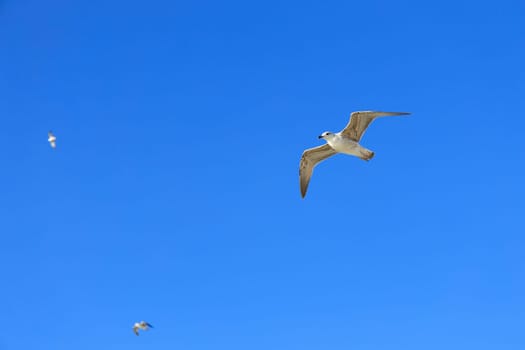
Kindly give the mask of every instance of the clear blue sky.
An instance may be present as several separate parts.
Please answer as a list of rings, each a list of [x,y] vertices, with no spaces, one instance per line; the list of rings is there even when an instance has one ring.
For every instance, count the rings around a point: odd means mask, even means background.
[[[2,121],[0,191],[1,242],[0,349],[82,350],[105,349],[345,350],[352,349],[525,349],[524,156],[525,103],[523,1],[418,1],[67,1],[5,0],[0,3],[0,113]],[[376,120],[361,142],[377,154],[371,162],[340,155],[316,167],[305,201],[299,196],[298,167],[302,150],[322,144],[316,137],[325,130],[338,131],[345,125],[352,110],[412,111],[412,117]],[[131,331],[132,323],[145,319],[156,327],[136,338]],[[58,148],[52,151],[46,140],[50,128],[58,136]]]

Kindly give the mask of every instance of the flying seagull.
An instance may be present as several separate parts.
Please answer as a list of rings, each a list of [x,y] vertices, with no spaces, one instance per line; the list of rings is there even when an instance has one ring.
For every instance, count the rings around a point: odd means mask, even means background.
[[[302,197],[305,197],[309,183],[314,167],[322,161],[338,153],[346,154],[356,156],[366,161],[370,160],[374,156],[374,152],[361,146],[359,142],[365,131],[376,117],[409,115],[411,113],[401,112],[360,111],[351,113],[349,122],[343,130],[337,133],[328,132],[324,132],[317,138],[324,139],[327,143],[323,145],[305,150],[301,157],[299,173],[300,179],[300,188]]]
[[[148,328],[152,328],[154,327],[150,324],[144,321],[140,321],[142,322],[135,323],[133,327],[133,331],[138,337],[139,333],[139,329],[146,330],[148,330]]]
[[[56,138],[50,130],[48,133],[48,141],[50,144],[52,148],[56,148]]]

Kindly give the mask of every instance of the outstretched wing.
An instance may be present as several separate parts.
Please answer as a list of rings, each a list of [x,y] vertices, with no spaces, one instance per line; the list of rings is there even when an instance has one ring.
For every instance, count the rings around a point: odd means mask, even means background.
[[[146,322],[145,324],[150,328],[154,328],[152,325]]]
[[[305,197],[312,173],[315,166],[320,162],[336,154],[337,153],[332,147],[327,144],[317,147],[305,150],[302,155],[300,163],[299,176],[300,174],[300,186],[301,194],[303,198]]]
[[[348,124],[341,132],[341,134],[357,142],[359,142],[363,135],[365,131],[375,118],[379,117],[388,116],[395,116],[408,115],[411,113],[403,112],[391,112],[369,111],[359,111],[351,113],[350,120]]]
[[[138,327],[134,326],[133,328],[133,332],[138,336],[139,334]]]

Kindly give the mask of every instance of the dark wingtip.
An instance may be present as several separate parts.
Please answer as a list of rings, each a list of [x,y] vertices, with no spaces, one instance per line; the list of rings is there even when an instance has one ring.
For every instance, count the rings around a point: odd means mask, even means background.
[[[301,198],[304,199],[307,191],[307,189],[303,189],[301,186],[300,190],[301,194]]]
[[[408,112],[386,112],[392,115],[399,116],[404,116],[409,115],[412,113]]]
[[[404,116],[412,114],[409,112],[396,112],[380,111],[375,112],[379,114],[379,116]]]

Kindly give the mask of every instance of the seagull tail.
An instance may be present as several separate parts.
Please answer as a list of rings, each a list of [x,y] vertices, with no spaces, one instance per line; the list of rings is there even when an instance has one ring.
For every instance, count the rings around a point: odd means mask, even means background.
[[[368,161],[374,157],[375,153],[372,151],[364,149],[362,149],[360,159],[367,161]]]

